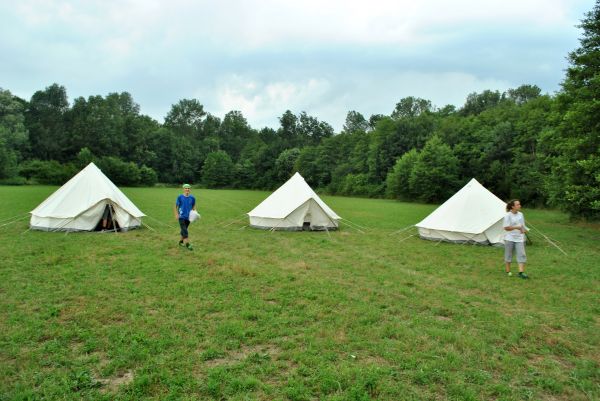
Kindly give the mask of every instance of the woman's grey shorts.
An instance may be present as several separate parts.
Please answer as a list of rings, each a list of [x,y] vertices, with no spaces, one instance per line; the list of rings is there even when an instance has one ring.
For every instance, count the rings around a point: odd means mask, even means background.
[[[517,249],[516,250],[517,262],[520,263],[526,263],[527,260],[525,250],[525,242],[517,242],[509,241],[505,240],[505,262],[509,263],[512,262],[513,256],[513,250]]]

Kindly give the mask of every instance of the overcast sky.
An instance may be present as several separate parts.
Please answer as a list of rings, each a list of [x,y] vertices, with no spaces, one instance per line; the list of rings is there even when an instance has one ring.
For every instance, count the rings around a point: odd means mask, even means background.
[[[297,114],[302,111],[332,124],[337,132],[341,129],[348,111],[357,110],[368,118],[371,114],[390,114],[399,100],[407,96],[422,97],[441,107],[447,104],[461,106],[469,93],[489,89],[502,91],[525,84],[537,84],[546,94],[559,90],[567,66],[566,55],[577,47],[581,31],[575,26],[594,5],[594,0],[395,0],[296,0],[232,0],[210,1],[172,0],[86,1],[0,0],[0,87],[28,100],[35,91],[56,83],[66,86],[70,101],[77,97],[128,91],[141,108],[141,112],[162,122],[171,105],[185,98],[197,98],[208,112],[220,117],[230,110],[241,110],[253,128],[278,127],[278,118],[288,109]]]

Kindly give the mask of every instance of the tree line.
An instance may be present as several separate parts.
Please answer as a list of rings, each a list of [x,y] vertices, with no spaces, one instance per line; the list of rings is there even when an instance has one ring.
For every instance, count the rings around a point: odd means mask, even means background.
[[[300,172],[311,186],[332,194],[378,197],[429,202],[442,202],[474,177],[502,199],[517,198],[529,205],[561,207],[575,217],[600,219],[600,49],[600,0],[595,6],[582,20],[580,46],[567,56],[570,63],[560,91],[553,95],[543,94],[536,85],[524,85],[502,92],[490,90],[468,95],[463,106],[434,107],[429,100],[413,97],[401,98],[390,114],[365,116],[357,111],[348,111],[342,131],[335,133],[331,125],[305,113],[295,114],[288,110],[279,119],[278,128],[252,128],[240,111],[231,111],[221,118],[212,114],[196,99],[184,99],[173,105],[162,123],[140,113],[139,106],[128,92],[76,98],[69,104],[66,88],[57,83],[36,92],[29,100],[21,99],[5,89],[0,89],[0,182],[7,184],[27,183],[61,184],[92,160],[118,185],[147,185],[189,182],[215,188],[273,189],[285,181],[296,171]]]

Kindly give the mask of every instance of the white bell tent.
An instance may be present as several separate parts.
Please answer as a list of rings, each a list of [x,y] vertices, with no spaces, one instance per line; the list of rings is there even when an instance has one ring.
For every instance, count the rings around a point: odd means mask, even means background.
[[[256,207],[248,213],[251,227],[265,229],[298,231],[303,230],[334,230],[338,228],[338,222],[341,218],[320,199],[299,173],[295,173],[291,178]]]
[[[78,173],[31,212],[30,229],[49,231],[93,231],[98,225],[108,205],[112,206],[108,219],[117,223],[120,230],[126,230],[136,228],[141,225],[141,219],[144,215],[102,172],[93,162]]]
[[[464,243],[473,243],[497,245],[504,243],[504,231],[502,225],[502,220],[506,213],[505,208],[506,204],[473,178],[460,190],[418,224],[416,224],[421,238],[431,240]]]

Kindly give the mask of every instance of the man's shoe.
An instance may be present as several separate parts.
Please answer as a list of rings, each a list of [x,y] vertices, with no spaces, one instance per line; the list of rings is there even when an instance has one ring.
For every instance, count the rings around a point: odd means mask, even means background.
[[[191,251],[193,250],[193,246],[189,243],[186,244],[187,249]]]
[[[518,276],[523,279],[529,279],[528,275],[523,272],[519,272]]]
[[[179,241],[178,245],[181,247],[185,246],[184,245],[183,241]]]

